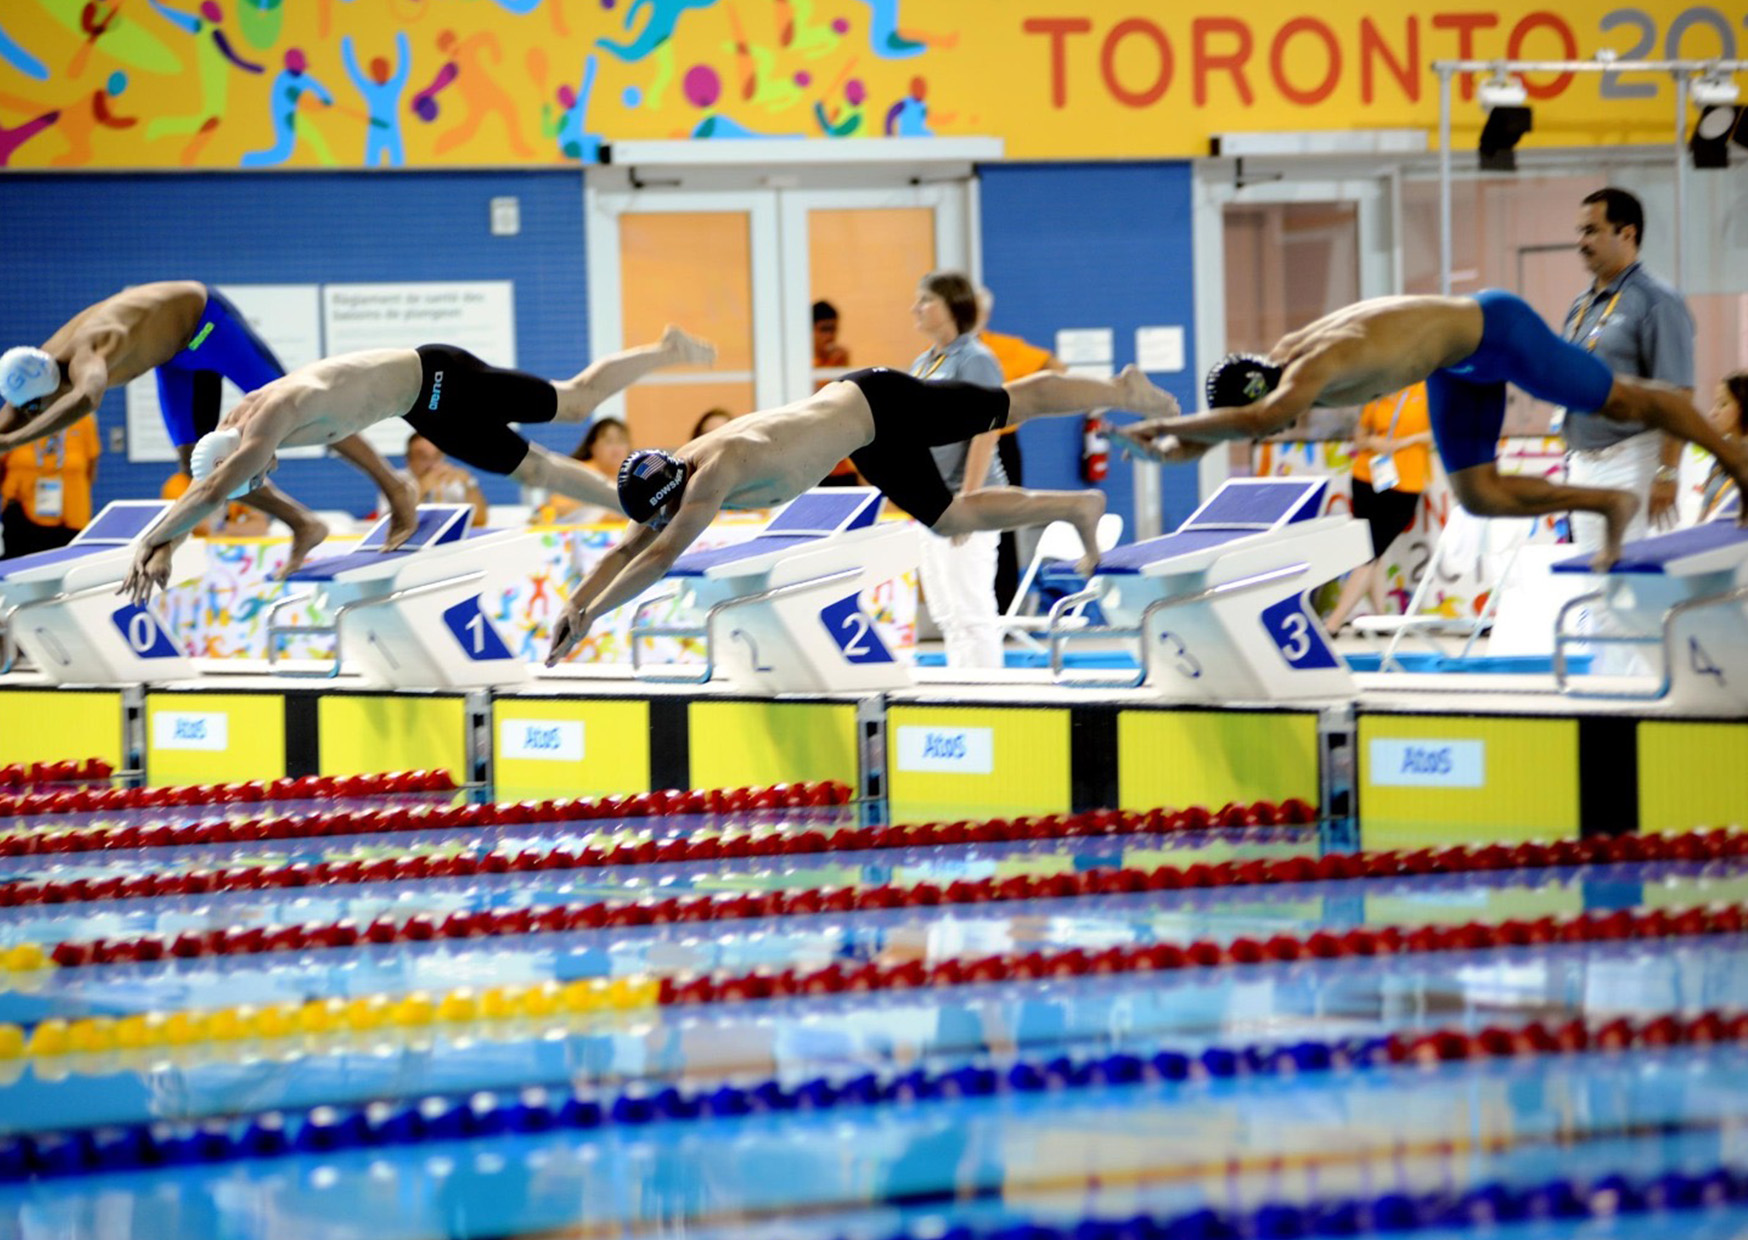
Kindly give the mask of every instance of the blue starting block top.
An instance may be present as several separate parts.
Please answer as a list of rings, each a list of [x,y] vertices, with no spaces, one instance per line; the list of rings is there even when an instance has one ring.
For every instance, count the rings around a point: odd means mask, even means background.
[[[669,571],[669,577],[702,577],[713,569],[762,556],[802,547],[836,534],[874,525],[885,498],[878,491],[868,488],[821,488],[802,494],[782,510],[761,533],[741,543],[683,554]]]
[[[384,550],[391,518],[381,518],[371,527],[354,551],[338,556],[311,561],[289,576],[290,581],[321,582],[334,580],[337,576],[351,570],[378,565],[390,560],[446,544],[461,542],[467,537],[473,511],[470,505],[421,505],[418,509],[418,525],[407,541],[393,551]]]
[[[1675,576],[1701,572],[1720,571],[1748,561],[1748,530],[1732,521],[1715,520],[1705,524],[1627,543],[1623,548],[1621,558],[1610,571],[1610,575],[1626,574]],[[1592,573],[1589,557],[1581,556],[1555,563],[1552,571],[1564,573]]]
[[[72,564],[99,553],[129,546],[167,511],[171,504],[164,501],[113,501],[105,506],[66,546],[0,561],[0,581],[14,580],[38,569],[59,564]]]
[[[127,545],[144,533],[172,505],[163,501],[115,501],[106,505],[68,544],[86,547]]]
[[[1262,479],[1229,479],[1183,523],[1180,532],[1192,529],[1267,530],[1320,516],[1327,484],[1324,478],[1302,478]]]
[[[1100,557],[1099,574],[1136,575],[1151,566],[1315,518],[1321,515],[1327,483],[1323,478],[1288,479],[1231,479],[1225,483],[1186,520],[1177,532],[1116,548]]]
[[[801,534],[822,535],[871,526],[878,517],[884,498],[878,491],[870,488],[820,488],[801,494],[767,524],[764,534]]]

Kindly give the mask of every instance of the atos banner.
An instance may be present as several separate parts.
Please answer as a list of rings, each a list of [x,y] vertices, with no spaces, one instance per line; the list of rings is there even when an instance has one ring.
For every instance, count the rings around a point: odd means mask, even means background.
[[[0,13],[0,166],[24,168],[223,168],[532,165],[598,161],[604,144],[627,139],[871,138],[974,134],[1000,136],[1018,159],[1206,155],[1214,133],[1437,126],[1436,58],[1734,57],[1745,5],[1553,0],[1532,8],[1439,0],[1378,4],[1259,0],[1238,7],[1207,0],[1168,5],[1122,0],[635,0],[408,0],[341,4],[328,0],[155,0],[151,3],[13,0]],[[1527,144],[1608,145],[1669,140],[1674,89],[1667,75],[1532,76],[1527,85],[1537,115]],[[1457,111],[1456,142],[1470,148],[1482,118],[1464,81]]]

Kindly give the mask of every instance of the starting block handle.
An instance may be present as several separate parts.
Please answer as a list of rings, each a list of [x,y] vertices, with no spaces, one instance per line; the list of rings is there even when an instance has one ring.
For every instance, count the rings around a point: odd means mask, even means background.
[[[1600,700],[1659,701],[1667,698],[1673,687],[1673,670],[1675,665],[1674,634],[1676,623],[1688,613],[1748,601],[1748,586],[1741,586],[1718,594],[1680,601],[1670,607],[1664,617],[1661,632],[1655,635],[1583,634],[1569,631],[1566,626],[1567,615],[1588,604],[1605,599],[1605,592],[1597,591],[1577,596],[1565,603],[1556,615],[1553,665],[1557,688],[1567,696]],[[1603,691],[1579,687],[1570,675],[1566,659],[1566,648],[1573,645],[1654,646],[1661,649],[1662,674],[1654,687],[1645,691],[1625,690]]]
[[[791,583],[744,596],[725,600],[711,607],[700,625],[688,626],[634,626],[632,632],[633,674],[648,681],[696,684],[706,683],[713,677],[715,662],[715,625],[718,618],[737,608],[762,604],[828,587],[859,578],[864,571],[856,566],[819,577]],[[705,659],[702,674],[677,674],[649,671],[641,667],[637,652],[639,639],[657,636],[701,637],[705,645]],[[662,601],[670,596],[649,600],[651,604]]]
[[[14,668],[17,660],[18,648],[14,635],[13,618],[16,607],[6,610],[0,617],[0,675],[9,674]]]
[[[1058,600],[1050,612],[1051,667],[1053,680],[1069,688],[1134,688],[1145,684],[1150,673],[1151,645],[1145,636],[1155,614],[1171,608],[1204,602],[1256,589],[1300,576],[1309,571],[1309,563],[1300,562],[1207,587],[1195,593],[1156,600],[1145,609],[1136,628],[1089,625],[1077,632],[1059,628],[1058,614],[1083,599],[1097,598],[1099,591],[1091,589]],[[1075,638],[1138,639],[1139,671],[1133,678],[1095,677],[1075,679],[1063,676],[1063,644]]]
[[[1077,613],[1084,605],[1101,597],[1101,590],[1095,586],[1059,598],[1049,610],[1047,634],[1052,680],[1067,687],[1088,689],[1135,688],[1144,683],[1147,674],[1146,659],[1145,625],[1150,607],[1139,627],[1093,626]],[[1093,638],[1104,640],[1137,639],[1140,668],[1139,673],[1116,676],[1092,676],[1073,678],[1066,676],[1065,649],[1070,640]]]
[[[316,596],[313,591],[288,596],[272,604],[268,610],[265,628],[267,643],[267,657],[270,668],[278,662],[284,641],[293,635],[314,636],[331,636],[336,639],[332,663],[327,669],[318,671],[284,670],[278,673],[287,676],[330,679],[338,677],[341,669],[338,622],[326,625],[278,624],[277,617],[282,609],[307,602]]]

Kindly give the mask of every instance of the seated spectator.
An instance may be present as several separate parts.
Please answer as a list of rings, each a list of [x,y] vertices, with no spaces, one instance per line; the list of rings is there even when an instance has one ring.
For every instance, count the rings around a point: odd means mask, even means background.
[[[616,487],[619,467],[630,451],[631,445],[627,424],[617,417],[596,417],[571,457]],[[621,519],[623,514],[615,510],[580,502],[562,495],[552,495],[535,513],[535,524],[587,524]]]
[[[695,439],[725,424],[732,419],[733,415],[728,411],[720,407],[715,407],[702,414],[694,425],[688,439]]]
[[[482,528],[487,522],[488,505],[476,479],[469,473],[448,460],[435,444],[417,433],[409,437],[406,450],[407,467],[418,487],[419,503],[466,503],[472,505],[474,512],[471,525]]]

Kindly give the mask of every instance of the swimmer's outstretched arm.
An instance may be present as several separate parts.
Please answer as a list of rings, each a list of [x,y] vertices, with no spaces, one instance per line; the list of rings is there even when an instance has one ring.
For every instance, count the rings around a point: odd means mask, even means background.
[[[140,539],[134,562],[117,593],[128,596],[136,605],[144,605],[154,589],[166,587],[170,563],[168,552],[193,529],[227,502],[230,493],[270,467],[278,441],[257,433],[246,433],[237,451],[220,463],[209,476],[192,484],[171,507]]]
[[[1289,426],[1314,405],[1316,398],[1328,384],[1329,358],[1316,354],[1290,364],[1276,389],[1260,400],[1249,404],[1178,417],[1155,418],[1117,430],[1118,435],[1156,459],[1190,459],[1180,455],[1167,458],[1154,450],[1156,442],[1165,450],[1164,440],[1204,443],[1263,438]]]
[[[95,349],[81,347],[67,367],[72,388],[33,418],[5,434],[0,434],[0,451],[8,451],[16,447],[29,444],[66,428],[96,409],[108,387],[108,370],[106,358]]]
[[[658,532],[646,525],[637,525],[577,589],[553,627],[553,638],[546,665],[553,666],[577,644],[600,617],[633,599],[664,576],[687,547],[701,535],[721,509],[721,500],[703,496],[687,498],[669,523]]]

